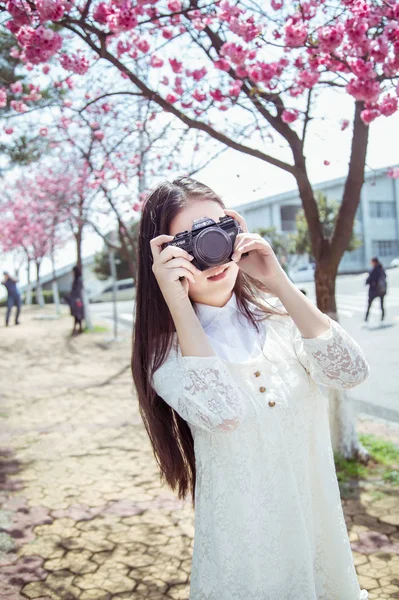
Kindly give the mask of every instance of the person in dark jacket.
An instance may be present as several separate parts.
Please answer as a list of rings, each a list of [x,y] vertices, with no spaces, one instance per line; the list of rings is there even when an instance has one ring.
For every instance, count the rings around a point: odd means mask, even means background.
[[[70,306],[71,314],[74,318],[74,324],[72,332],[73,336],[76,332],[76,328],[79,327],[78,333],[82,333],[82,322],[84,318],[83,289],[83,284],[81,271],[79,267],[77,266],[73,267],[74,278],[70,294],[66,298]]]
[[[19,291],[16,284],[18,280],[11,277],[8,272],[4,271],[4,279],[2,283],[6,288],[8,293],[7,302],[6,322],[5,323],[7,327],[9,324],[9,320],[10,316],[13,306],[16,306],[15,325],[19,325],[19,318],[21,306],[21,299]]]
[[[383,320],[385,315],[384,304],[384,300],[387,290],[386,274],[384,268],[376,256],[371,261],[372,268],[366,281],[366,285],[369,285],[368,304],[365,320],[367,322],[372,302],[378,297],[380,298],[381,308],[381,320]]]

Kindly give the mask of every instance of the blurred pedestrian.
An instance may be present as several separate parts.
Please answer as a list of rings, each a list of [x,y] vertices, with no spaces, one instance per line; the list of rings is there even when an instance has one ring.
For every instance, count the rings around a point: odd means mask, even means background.
[[[1,283],[6,287],[8,295],[7,300],[7,305],[6,320],[5,325],[8,326],[12,308],[15,306],[16,308],[15,325],[19,325],[19,318],[21,307],[21,299],[19,291],[16,284],[18,280],[11,277],[7,271],[3,271],[4,279]]]
[[[83,284],[81,270],[78,266],[73,267],[74,278],[70,294],[66,298],[70,306],[71,314],[74,318],[74,324],[72,332],[72,336],[76,333],[76,329],[78,326],[78,334],[83,332],[82,326],[82,322],[84,318],[83,289]]]
[[[377,257],[373,257],[371,261],[372,268],[366,281],[366,285],[369,285],[368,304],[365,320],[367,322],[371,306],[375,298],[379,297],[381,306],[381,321],[385,318],[384,299],[387,292],[387,283],[385,270]]]

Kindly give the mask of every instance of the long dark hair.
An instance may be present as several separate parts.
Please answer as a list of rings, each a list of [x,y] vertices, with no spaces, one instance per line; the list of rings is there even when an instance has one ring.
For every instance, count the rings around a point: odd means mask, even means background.
[[[189,177],[181,177],[173,181],[161,183],[149,195],[143,205],[139,234],[135,324],[133,340],[132,373],[138,396],[140,413],[152,444],[154,455],[160,469],[161,481],[166,481],[173,490],[177,489],[179,498],[184,499],[190,490],[194,506],[196,472],[193,438],[188,423],[158,395],[151,386],[152,375],[164,362],[171,348],[175,326],[152,270],[152,256],[150,248],[150,239],[162,234],[168,234],[171,222],[181,209],[193,200],[212,200],[224,207],[223,200],[207,186]],[[259,282],[239,271],[234,289],[240,311],[258,327],[259,321],[278,311],[266,307],[259,299],[260,293],[267,290]]]

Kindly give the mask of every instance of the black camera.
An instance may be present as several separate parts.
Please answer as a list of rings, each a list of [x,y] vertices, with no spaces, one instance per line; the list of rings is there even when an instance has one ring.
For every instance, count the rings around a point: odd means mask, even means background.
[[[217,224],[213,219],[206,217],[202,217],[194,221],[191,231],[186,230],[177,234],[172,241],[165,244],[164,247],[171,245],[181,248],[194,256],[192,263],[201,271],[223,264],[231,260],[234,248],[235,240],[238,233],[242,233],[242,229],[238,223],[231,217],[225,216],[220,218]]]

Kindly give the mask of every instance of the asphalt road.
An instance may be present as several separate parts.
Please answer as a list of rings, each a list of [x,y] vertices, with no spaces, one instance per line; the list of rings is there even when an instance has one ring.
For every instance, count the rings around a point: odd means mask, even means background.
[[[399,422],[399,269],[391,269],[387,271],[388,293],[385,300],[386,308],[386,318],[381,324],[379,303],[376,299],[370,313],[369,322],[364,324],[364,318],[367,302],[367,288],[365,284],[366,274],[341,276],[337,280],[337,302],[340,321],[346,330],[359,342],[365,353],[371,368],[370,377],[365,383],[350,392],[358,412],[365,413],[389,420]],[[131,329],[133,321],[133,302],[118,302],[118,327],[125,331]],[[112,321],[112,303],[107,303],[91,304],[93,315]],[[308,297],[314,301],[314,284],[310,282],[299,285],[308,292]]]

